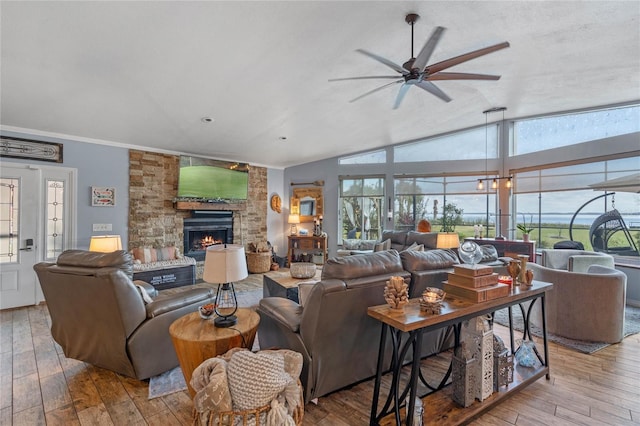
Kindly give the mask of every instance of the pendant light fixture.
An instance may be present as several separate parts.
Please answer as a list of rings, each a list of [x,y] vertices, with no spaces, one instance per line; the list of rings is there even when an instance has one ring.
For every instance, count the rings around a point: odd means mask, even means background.
[[[503,131],[505,125],[504,112],[508,108],[504,107],[495,107],[484,111],[485,117],[485,178],[478,179],[477,186],[477,190],[484,190],[486,181],[486,185],[491,180],[490,189],[497,190],[499,185],[499,181],[505,180],[505,188],[510,189],[512,188],[512,176],[501,176],[490,178],[488,176],[488,114],[496,112],[502,112],[502,119],[501,134],[504,134]]]

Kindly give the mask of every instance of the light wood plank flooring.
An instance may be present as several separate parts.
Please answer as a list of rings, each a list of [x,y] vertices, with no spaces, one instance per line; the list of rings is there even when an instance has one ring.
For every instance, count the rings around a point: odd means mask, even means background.
[[[17,425],[191,425],[192,404],[186,391],[148,401],[148,382],[135,380],[74,360],[65,358],[60,348],[53,340],[49,331],[50,319],[45,305],[0,311],[0,425]],[[610,346],[592,355],[581,354],[551,343],[551,380],[542,379],[494,408],[473,422],[477,425],[640,425],[640,334],[626,338],[622,343]],[[372,386],[371,380],[319,399],[318,405],[307,404],[303,425],[368,425]],[[430,370],[441,370],[445,361],[443,356],[429,359]],[[505,328],[496,325],[496,332],[504,334]]]

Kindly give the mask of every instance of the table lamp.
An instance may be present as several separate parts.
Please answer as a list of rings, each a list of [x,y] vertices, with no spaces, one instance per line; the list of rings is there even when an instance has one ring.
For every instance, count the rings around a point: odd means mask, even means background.
[[[459,242],[459,237],[457,233],[441,233],[443,232],[437,234],[436,248],[441,249],[449,249],[458,248],[460,243]]]
[[[122,250],[121,236],[117,235],[105,235],[101,236],[91,236],[89,251],[96,252],[103,252],[108,253],[113,252],[118,250]]]
[[[203,275],[203,280],[208,283],[218,284],[215,313],[219,316],[214,319],[215,327],[229,327],[237,323],[237,317],[234,315],[237,310],[237,300],[233,282],[246,278],[248,273],[244,247],[239,245],[214,245],[207,248],[206,252]]]
[[[288,223],[291,224],[290,234],[293,235],[297,235],[297,227],[296,225],[300,223],[300,215],[296,214],[290,214],[288,218]]]

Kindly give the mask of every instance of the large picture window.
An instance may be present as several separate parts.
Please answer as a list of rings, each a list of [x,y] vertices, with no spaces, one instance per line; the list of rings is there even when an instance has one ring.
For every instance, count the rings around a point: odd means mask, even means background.
[[[382,221],[383,215],[382,211],[384,200],[384,177],[363,177],[359,178],[347,177],[340,179],[340,193],[339,206],[340,210],[339,221],[339,244],[342,244],[342,240],[347,239],[378,240],[382,234],[383,225]]]
[[[552,248],[558,241],[571,240],[581,242],[587,250],[605,251],[614,255],[628,252],[640,247],[640,194],[636,193],[640,181],[639,176],[640,156],[621,159],[581,164],[519,173],[515,175],[515,192],[513,208],[515,212],[514,226],[524,221],[533,223],[534,230],[532,238],[536,240],[538,248]],[[616,210],[619,214],[621,227],[609,240],[606,247],[592,244],[598,240],[592,225],[604,214]],[[615,186],[607,186],[613,179],[623,183]]]
[[[462,238],[474,236],[474,225],[482,224],[484,229],[493,237],[496,231],[496,190],[488,187],[481,191],[476,191],[476,180],[485,176],[412,177],[411,177],[402,176],[394,179],[395,194],[394,207],[394,230],[415,230],[417,222],[423,219],[429,220],[432,226],[432,231],[456,231]]]

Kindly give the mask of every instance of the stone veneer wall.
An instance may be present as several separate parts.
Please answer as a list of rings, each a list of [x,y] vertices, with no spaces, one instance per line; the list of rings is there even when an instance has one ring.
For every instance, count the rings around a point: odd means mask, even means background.
[[[134,150],[129,150],[129,157],[129,234],[128,239],[129,249],[143,246],[156,248],[173,245],[183,250],[183,218],[190,217],[191,211],[180,211],[175,209],[173,201],[177,193],[179,164],[179,156]],[[244,244],[246,250],[249,243],[265,242],[267,238],[266,220],[267,216],[267,168],[251,166],[249,174],[248,198],[245,210],[234,210],[234,244]],[[199,265],[197,276],[201,279],[201,265]]]

